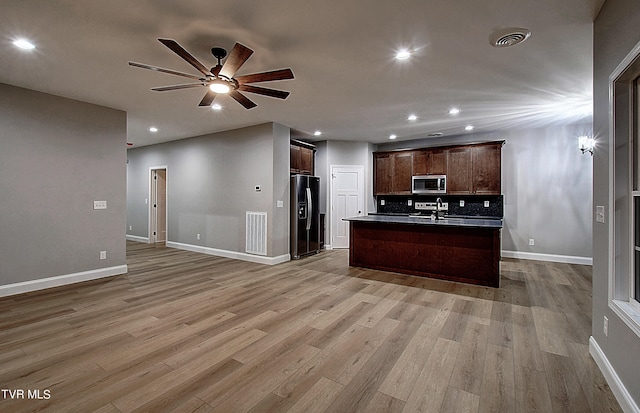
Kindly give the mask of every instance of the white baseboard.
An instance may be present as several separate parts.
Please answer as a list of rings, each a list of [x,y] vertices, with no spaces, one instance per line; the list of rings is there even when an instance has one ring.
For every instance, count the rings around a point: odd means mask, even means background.
[[[610,363],[601,348],[595,340],[593,336],[591,336],[589,342],[589,352],[601,371],[604,377],[621,407],[625,413],[640,413],[640,409],[629,393]]]
[[[501,256],[507,258],[511,258],[544,261],[564,263],[584,265],[593,265],[593,261],[592,257],[584,257],[559,255],[524,252],[501,250]]]
[[[290,254],[284,254],[279,256],[273,257],[260,256],[256,255],[207,247],[167,241],[166,246],[171,248],[175,248],[189,251],[228,258],[235,259],[269,265],[274,265],[289,261],[290,261]]]
[[[128,270],[127,265],[116,266],[63,275],[28,281],[0,286],[0,297],[3,297],[36,291],[61,286],[113,276],[127,273]]]
[[[140,242],[144,243],[148,243],[150,242],[148,237],[144,237],[131,235],[126,235],[126,239],[132,241]]]

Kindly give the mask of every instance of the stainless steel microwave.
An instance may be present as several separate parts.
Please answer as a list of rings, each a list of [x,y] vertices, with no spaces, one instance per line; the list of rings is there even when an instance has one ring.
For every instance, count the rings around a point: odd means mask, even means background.
[[[421,176],[412,176],[412,194],[446,194],[446,175],[425,175]]]

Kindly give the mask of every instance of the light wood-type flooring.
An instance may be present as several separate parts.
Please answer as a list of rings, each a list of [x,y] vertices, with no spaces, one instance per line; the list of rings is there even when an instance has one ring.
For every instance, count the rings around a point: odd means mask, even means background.
[[[275,266],[267,266],[128,241],[128,274],[103,280],[0,299],[0,388],[25,391],[25,399],[0,398],[0,412],[338,412],[617,412],[621,410],[588,351],[591,322],[591,267],[565,264],[506,259],[501,262],[502,288],[495,289],[349,267],[347,250],[326,251],[312,257]],[[33,399],[37,389],[41,399]]]

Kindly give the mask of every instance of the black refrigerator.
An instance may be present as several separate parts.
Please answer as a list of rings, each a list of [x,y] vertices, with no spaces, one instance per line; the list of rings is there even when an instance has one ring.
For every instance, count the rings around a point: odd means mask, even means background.
[[[291,198],[291,223],[290,227],[291,233],[291,246],[290,250],[292,259],[299,259],[308,255],[320,252],[320,224],[319,201],[320,177],[304,175],[292,175],[290,192]]]

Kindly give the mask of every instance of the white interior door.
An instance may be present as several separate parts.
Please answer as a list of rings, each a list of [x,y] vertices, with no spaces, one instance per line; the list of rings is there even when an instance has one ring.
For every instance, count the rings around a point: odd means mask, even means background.
[[[349,223],[343,220],[343,218],[362,215],[364,211],[364,201],[365,197],[364,180],[364,166],[360,165],[354,165],[352,166],[331,166],[331,244],[332,248],[349,248]]]
[[[151,172],[151,192],[150,215],[150,243],[166,242],[166,169],[153,169]]]

